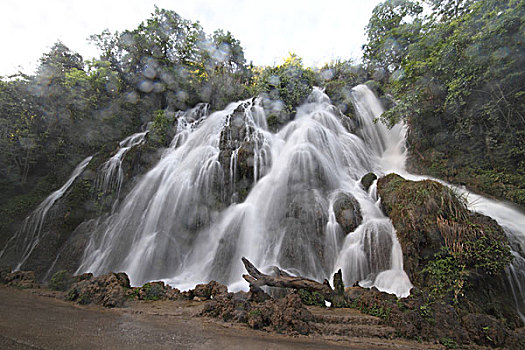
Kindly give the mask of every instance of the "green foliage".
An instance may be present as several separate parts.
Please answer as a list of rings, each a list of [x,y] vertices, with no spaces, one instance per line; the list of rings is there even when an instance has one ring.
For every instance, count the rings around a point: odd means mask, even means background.
[[[138,293],[139,299],[143,300],[156,301],[161,299],[165,294],[165,292],[162,287],[159,283],[146,283],[140,288]]]
[[[48,284],[48,288],[52,290],[61,291],[66,291],[70,286],[72,282],[73,281],[72,276],[68,271],[63,270],[55,273],[51,278]]]
[[[0,210],[6,219],[0,226],[0,244],[12,233],[12,223],[27,213],[50,192],[58,187],[78,163],[87,156],[99,151],[103,145],[114,143],[135,132],[145,123],[153,121],[154,133],[159,135],[163,144],[167,143],[169,124],[167,112],[192,107],[198,102],[209,102],[212,109],[222,108],[233,100],[246,98],[252,81],[252,69],[247,66],[241,44],[231,33],[218,30],[211,35],[206,34],[198,23],[183,19],[173,11],[156,8],[153,14],[135,28],[114,33],[106,30],[90,39],[102,51],[99,58],[87,61],[59,41],[41,56],[39,67],[34,75],[19,74],[0,78],[0,192],[2,203]],[[49,173],[54,177],[45,191],[41,191],[40,184]]]
[[[376,8],[367,28],[368,43],[365,47],[365,59],[371,71],[380,66],[387,74],[382,80],[384,88],[392,94],[397,102],[396,106],[382,116],[392,124],[400,120],[408,120],[410,127],[409,142],[414,153],[421,155],[423,171],[433,170],[435,175],[456,182],[463,181],[471,187],[507,199],[524,206],[523,185],[525,181],[525,168],[524,139],[521,131],[525,129],[525,94],[521,93],[523,89],[525,51],[521,49],[525,41],[525,5],[522,1],[506,0],[451,1],[447,0],[427,0],[433,10],[427,17],[421,18],[414,6],[405,1],[387,1]],[[478,173],[504,174],[498,182],[480,183],[485,180]],[[381,50],[391,37],[401,46],[399,50]],[[436,168],[433,163],[441,160],[433,158],[432,153],[440,153],[445,161]]]
[[[325,305],[324,297],[318,292],[310,292],[306,290],[302,289],[301,288],[298,292],[298,293],[304,305],[314,305],[324,307]]]
[[[296,107],[304,101],[312,91],[314,80],[314,73],[311,69],[303,67],[302,60],[295,53],[290,53],[289,57],[286,58],[283,64],[278,66],[265,68],[256,79],[257,93],[261,93],[269,99],[274,101],[278,101],[282,102],[281,110],[287,113],[293,113]]]
[[[363,306],[359,309],[364,313],[369,314],[369,315],[379,317],[383,319],[387,319],[390,317],[391,309],[390,307],[379,306],[377,305],[373,305],[369,307]]]
[[[454,349],[458,348],[458,345],[456,341],[450,338],[446,337],[439,339],[440,344],[441,344],[446,347],[444,348],[450,349]]]
[[[444,298],[452,292],[456,301],[458,297],[463,295],[463,290],[468,273],[465,268],[465,266],[460,264],[458,260],[451,254],[448,248],[442,248],[442,250],[434,256],[434,259],[429,262],[426,267],[422,268],[422,273],[427,275],[429,280],[427,284],[430,288],[431,296],[437,299],[441,299]]]
[[[471,266],[475,268],[481,269],[489,275],[496,275],[501,273],[505,267],[509,265],[512,260],[512,257],[509,246],[504,241],[496,239],[493,235],[488,234],[482,236],[475,240],[465,242],[464,252],[457,258],[466,262]]]
[[[257,317],[261,315],[261,311],[258,309],[253,309],[255,310],[250,310],[249,312],[249,316],[253,317]]]
[[[351,117],[354,115],[351,97],[351,92],[352,88],[359,84],[363,83],[368,79],[367,74],[362,65],[359,65],[350,60],[345,61],[335,60],[324,65],[316,74],[318,80],[316,84],[324,88],[326,93],[330,98],[333,104],[337,106],[343,113]]]
[[[421,27],[421,21],[419,16],[424,9],[417,2],[406,0],[387,0],[375,7],[366,29],[368,41],[363,47],[364,51],[364,60],[370,66],[369,70],[376,70],[377,79],[386,79],[395,71],[401,67],[402,60],[407,54],[408,46],[418,38]]]
[[[171,124],[169,118],[168,118],[165,110],[156,110],[154,114],[152,126],[155,133],[158,137],[161,144],[165,144],[167,140],[167,132]]]

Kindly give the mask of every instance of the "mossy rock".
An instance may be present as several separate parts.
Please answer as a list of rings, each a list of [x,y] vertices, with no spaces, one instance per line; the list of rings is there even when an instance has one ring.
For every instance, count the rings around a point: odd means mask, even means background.
[[[48,284],[48,288],[52,290],[59,291],[65,291],[69,289],[75,280],[75,279],[71,273],[65,270],[63,270],[55,273],[51,278]]]
[[[368,191],[373,182],[377,179],[377,177],[374,173],[370,172],[363,176],[360,181],[361,184],[365,190],[366,191]]]
[[[323,295],[318,292],[311,292],[307,290],[303,289],[298,290],[299,297],[300,297],[303,304],[308,305],[312,305],[324,307],[325,305],[325,300],[323,296]]]
[[[512,325],[519,324],[519,319],[507,300],[512,300],[512,295],[504,286],[504,270],[510,263],[512,258],[508,241],[502,228],[491,218],[468,210],[464,201],[452,190],[434,181],[408,181],[397,175],[391,174],[378,180],[378,190],[385,213],[391,218],[403,251],[404,267],[414,285],[428,293],[433,300],[453,304],[470,312],[481,312],[505,319]]]
[[[484,273],[495,274],[502,272],[503,268],[509,264],[511,259],[509,244],[501,227],[493,220],[481,214],[470,212],[463,200],[450,189],[434,181],[427,180],[415,182],[406,180],[398,175],[391,174],[378,180],[378,193],[381,197],[384,210],[391,219],[397,231],[398,238],[403,248],[405,268],[411,279],[418,285],[422,282],[421,270],[444,246],[454,253],[459,262],[468,268],[477,269],[482,269]]]

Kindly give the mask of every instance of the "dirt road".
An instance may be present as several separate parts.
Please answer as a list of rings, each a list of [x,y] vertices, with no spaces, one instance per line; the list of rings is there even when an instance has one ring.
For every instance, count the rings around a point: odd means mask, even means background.
[[[253,330],[241,325],[225,323],[200,317],[192,317],[202,308],[202,303],[185,301],[177,302],[132,302],[129,307],[120,309],[106,309],[96,306],[79,306],[53,297],[52,293],[47,292],[20,290],[0,286],[0,349],[7,349],[166,349],[343,349],[411,349],[436,348],[434,344],[423,344],[402,340],[389,340],[377,338],[355,338],[339,341],[311,336],[293,337]]]

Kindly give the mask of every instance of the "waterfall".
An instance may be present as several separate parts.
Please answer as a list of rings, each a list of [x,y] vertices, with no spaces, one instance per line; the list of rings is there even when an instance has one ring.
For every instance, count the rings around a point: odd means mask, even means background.
[[[21,257],[14,270],[19,270],[26,261],[40,241],[45,237],[45,233],[42,232],[42,228],[47,218],[49,210],[53,207],[57,200],[59,200],[70,187],[78,176],[82,173],[93,157],[90,156],[83,160],[74,170],[70,177],[63,186],[49,195],[24,221],[20,230],[15,233],[7,243],[3,250],[0,253],[0,257],[2,257],[8,247],[16,247],[16,249],[21,249]]]
[[[195,118],[194,113],[183,113],[177,116],[177,131],[170,147],[156,166],[142,177],[113,214],[99,225],[92,235],[77,273],[89,272],[126,271],[134,285],[160,278],[183,290],[213,279],[229,285],[234,290],[248,287],[242,278],[243,269],[240,257],[245,256],[266,271],[275,265],[286,271],[321,280],[329,277],[341,267],[344,281],[349,285],[359,280],[362,286],[372,286],[405,297],[412,286],[403,269],[402,253],[392,223],[381,211],[375,194],[366,192],[360,184],[361,177],[371,171],[382,174],[404,156],[404,126],[389,129],[375,120],[382,111],[380,104],[366,87],[360,86],[353,90],[360,128],[354,135],[342,125],[345,117],[330,102],[329,98],[319,89],[315,89],[304,105],[298,108],[296,118],[277,133],[268,132],[264,112],[258,100],[252,99],[231,104],[224,110]]]
[[[96,189],[104,193],[114,190],[119,194],[123,179],[122,168],[122,162],[127,152],[134,147],[143,143],[148,132],[147,130],[143,132],[137,133],[127,137],[119,143],[119,146],[116,153],[107,161],[101,165],[100,169],[97,173],[96,185]]]

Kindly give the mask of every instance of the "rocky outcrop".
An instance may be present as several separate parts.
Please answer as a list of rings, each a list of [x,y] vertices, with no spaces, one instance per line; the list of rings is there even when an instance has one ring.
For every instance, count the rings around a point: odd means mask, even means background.
[[[378,180],[378,193],[382,200],[382,204],[385,212],[392,220],[402,247],[404,256],[404,267],[413,283],[418,286],[423,286],[426,282],[423,270],[436,256],[442,249],[449,251],[459,263],[470,269],[476,269],[481,273],[496,275],[502,272],[504,267],[510,262],[510,248],[506,237],[502,229],[494,220],[477,213],[470,212],[460,198],[455,195],[452,190],[436,182],[428,180],[415,182],[406,180],[396,174],[391,174]]]
[[[220,318],[226,321],[234,320],[232,321],[247,323],[251,328],[274,331],[287,334],[308,334],[312,332],[309,322],[313,320],[312,314],[304,307],[298,294],[294,292],[287,295],[283,298],[274,300],[275,299],[268,300],[262,303],[251,303],[249,300],[249,293],[241,292],[233,293],[222,294],[206,304],[202,314]]]
[[[160,300],[177,300],[183,298],[180,292],[177,288],[173,288],[161,281],[155,281],[153,282],[149,282],[140,287],[135,287],[130,289],[126,291],[126,298],[129,300],[155,301]]]
[[[345,234],[349,233],[353,231],[361,224],[362,220],[362,216],[360,210],[360,206],[356,199],[349,194],[343,193],[338,196],[333,205],[333,208],[337,221],[343,230]]]
[[[80,304],[89,304],[91,303],[108,307],[122,307],[126,299],[127,291],[131,288],[128,276],[124,273],[109,273],[107,274],[95,277],[91,274],[86,274],[78,276],[79,281],[73,284],[67,292],[66,297],[67,300],[74,301]]]
[[[243,202],[252,186],[255,179],[255,164],[257,155],[255,149],[262,149],[262,136],[258,132],[248,121],[246,114],[246,110],[252,107],[252,102],[246,102],[237,107],[228,118],[227,124],[221,132],[219,146],[220,151],[218,159],[224,172],[223,186],[218,191],[222,190],[222,200],[226,206],[233,202]],[[259,173],[264,169],[259,164]]]
[[[481,314],[488,315],[502,321],[511,329],[522,324],[511,301],[514,300],[504,276],[504,268],[508,266],[512,258],[508,241],[501,227],[491,218],[469,211],[463,201],[450,189],[434,181],[408,181],[397,175],[391,174],[378,180],[378,191],[385,213],[391,218],[403,251],[404,267],[412,282],[428,299],[427,304],[434,303],[432,314],[444,314],[443,320],[458,319],[451,328],[464,321],[459,315],[472,314]],[[436,310],[437,304],[442,305],[442,310]],[[456,335],[456,339],[461,340],[463,336]],[[455,317],[451,312],[451,308],[455,309]],[[450,311],[445,310],[445,304]]]
[[[23,289],[27,289],[40,288],[40,286],[36,280],[34,271],[16,271],[7,273],[4,270],[3,282],[9,286]]]
[[[211,281],[206,284],[198,284],[194,289],[181,293],[184,298],[192,300],[195,299],[202,301],[211,299],[224,294],[228,293],[228,290],[226,286],[222,284],[215,281]]]

